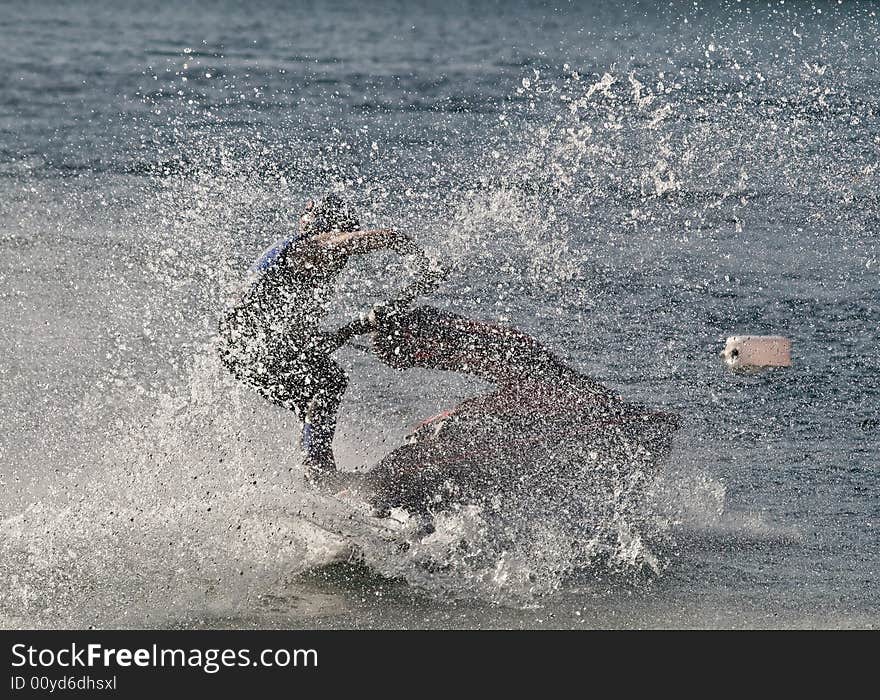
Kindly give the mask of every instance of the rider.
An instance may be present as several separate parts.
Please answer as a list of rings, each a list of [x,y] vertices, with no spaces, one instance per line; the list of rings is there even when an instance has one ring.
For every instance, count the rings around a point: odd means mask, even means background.
[[[299,222],[299,235],[279,239],[257,259],[245,284],[241,287],[220,321],[221,357],[227,368],[238,378],[253,386],[264,396],[276,404],[293,411],[303,423],[301,442],[307,479],[315,485],[327,483],[336,469],[332,448],[338,410],[348,380],[344,371],[330,356],[354,335],[369,329],[364,322],[355,322],[332,333],[321,333],[319,325],[334,289],[334,283],[351,256],[389,249],[402,255],[415,257],[419,265],[419,279],[404,291],[400,299],[408,301],[424,291],[431,277],[431,262],[407,235],[390,229],[361,230],[356,212],[337,195],[331,194],[316,201],[308,200]]]

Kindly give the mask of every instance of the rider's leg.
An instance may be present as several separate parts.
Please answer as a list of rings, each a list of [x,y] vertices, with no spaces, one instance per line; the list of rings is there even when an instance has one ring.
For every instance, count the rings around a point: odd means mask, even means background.
[[[287,357],[279,354],[266,363],[267,371],[260,373],[250,370],[247,380],[264,396],[275,404],[292,411],[303,424],[300,442],[307,473],[330,472],[336,470],[332,447],[337,415],[342,396],[347,386],[347,376],[341,367],[323,353],[312,353],[310,357],[297,356],[294,362],[286,362]]]
[[[323,472],[334,472],[336,467],[332,446],[340,403],[348,382],[344,370],[330,359],[321,363],[320,371],[314,371],[319,368],[312,367],[313,372],[307,380],[314,389],[303,403],[303,423],[301,443],[304,455],[304,462],[307,472],[311,471],[313,476]]]

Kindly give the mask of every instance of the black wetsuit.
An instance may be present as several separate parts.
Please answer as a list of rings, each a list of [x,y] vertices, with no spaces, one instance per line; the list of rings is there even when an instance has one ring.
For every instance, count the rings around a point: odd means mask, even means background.
[[[224,365],[238,378],[253,386],[264,396],[276,404],[293,411],[303,422],[302,444],[307,463],[328,468],[334,466],[331,446],[340,402],[347,385],[346,372],[329,356],[335,348],[329,346],[327,337],[318,330],[337,277],[345,266],[347,257],[331,249],[310,245],[304,238],[286,238],[278,241],[261,255],[251,269],[251,276],[227,309],[220,321],[221,346],[220,352]]]

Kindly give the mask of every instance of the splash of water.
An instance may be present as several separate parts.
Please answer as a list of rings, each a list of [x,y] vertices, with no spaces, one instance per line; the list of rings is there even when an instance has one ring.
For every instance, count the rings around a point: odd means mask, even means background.
[[[467,506],[439,517],[436,533],[404,550],[366,537],[340,538],[293,516],[302,488],[290,417],[273,413],[223,373],[212,347],[213,320],[249,251],[262,248],[271,232],[281,232],[290,222],[289,202],[309,191],[298,160],[280,162],[261,138],[238,139],[235,150],[225,145],[221,134],[179,134],[189,150],[178,169],[167,168],[150,181],[151,218],[158,222],[143,239],[145,284],[132,292],[143,304],[137,322],[140,345],[121,343],[102,383],[83,400],[79,413],[113,417],[115,424],[86,470],[72,470],[46,499],[3,521],[2,565],[12,584],[4,594],[2,609],[45,624],[127,624],[132,616],[244,612],[293,574],[357,553],[372,569],[440,597],[480,597],[494,602],[528,604],[559,589],[573,573],[594,568],[623,578],[664,572],[671,531],[682,519],[669,512],[669,497],[637,463],[604,479],[592,478],[604,467],[581,455],[576,479],[554,483],[555,496],[500,505],[492,511]],[[390,196],[403,182],[334,180],[334,189],[361,185],[377,218],[398,204],[401,220],[424,232],[425,244],[443,253],[452,272],[449,295],[465,303],[510,311],[510,298],[532,290],[565,296],[583,275],[589,253],[574,249],[573,225],[606,199],[625,202],[630,229],[652,220],[651,207],[686,190],[695,136],[666,129],[676,112],[664,89],[652,90],[631,73],[625,80],[607,73],[590,82],[573,73],[560,83],[534,76],[523,82],[518,103],[500,116],[498,129],[487,134],[482,176],[432,200],[430,184],[409,183],[409,202]],[[747,187],[741,169],[734,184],[705,205],[709,209]],[[637,163],[624,160],[622,143],[643,149]],[[716,509],[725,496],[710,484],[707,498]],[[143,367],[162,367],[157,377]]]

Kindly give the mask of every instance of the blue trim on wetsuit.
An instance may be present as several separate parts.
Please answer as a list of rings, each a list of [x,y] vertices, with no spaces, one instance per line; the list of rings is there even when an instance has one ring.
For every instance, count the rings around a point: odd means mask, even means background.
[[[297,235],[277,240],[271,247],[264,251],[251,267],[249,272],[253,273],[264,272],[277,263],[279,258],[293,245],[299,241],[303,236]]]
[[[333,466],[332,441],[335,427],[321,424],[309,423],[304,417],[301,436],[301,446],[306,464],[324,467]]]

